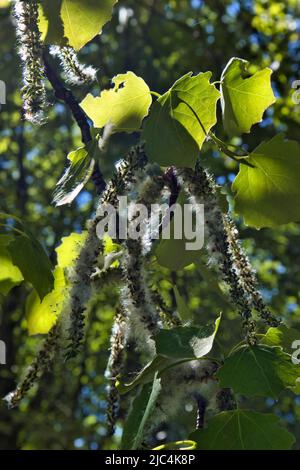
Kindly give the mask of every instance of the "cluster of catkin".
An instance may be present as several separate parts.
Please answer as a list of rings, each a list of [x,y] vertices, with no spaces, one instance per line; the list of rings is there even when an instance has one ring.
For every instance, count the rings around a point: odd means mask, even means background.
[[[23,72],[22,77],[23,82],[21,91],[23,102],[23,118],[34,124],[42,124],[45,120],[46,97],[44,68],[43,57],[43,45],[39,28],[39,8],[37,0],[14,0],[13,7],[13,15],[16,32],[18,48],[18,52],[22,65]],[[92,82],[96,80],[96,70],[91,66],[81,65],[73,48],[69,46],[50,46],[50,52],[53,56],[58,57],[64,73],[65,79],[70,85],[79,85]]]
[[[180,326],[180,320],[166,306],[158,291],[150,289],[148,261],[153,248],[149,218],[143,228],[143,235],[137,239],[118,240],[122,251],[120,261],[120,304],[116,312],[110,341],[111,345],[106,375],[108,381],[107,394],[107,433],[113,435],[119,410],[119,394],[116,386],[118,378],[124,369],[126,356],[126,347],[129,339],[133,340],[139,353],[144,357],[153,358],[156,354],[154,336],[164,327]],[[199,204],[204,204],[206,248],[210,257],[210,262],[216,266],[223,280],[227,285],[231,301],[242,317],[247,341],[250,345],[256,344],[256,324],[253,314],[254,310],[268,325],[275,326],[279,324],[265,304],[257,288],[257,280],[249,260],[244,252],[238,239],[237,230],[230,218],[221,211],[214,181],[198,162],[195,169],[173,169],[173,175],[177,182],[175,186],[183,190],[196,211]],[[78,352],[85,334],[85,317],[88,303],[93,294],[93,275],[103,244],[97,237],[96,228],[101,217],[97,215],[89,224],[87,237],[69,278],[72,286],[66,304],[36,357],[17,389],[6,397],[10,406],[16,406],[52,363],[58,350],[65,349],[67,358],[75,356]],[[218,391],[218,385],[214,375],[218,367],[214,361],[207,359],[201,361],[191,361],[174,369],[164,377],[162,390],[148,428],[149,432],[178,412],[188,398],[192,398],[199,405],[198,422],[200,427],[203,420],[202,412],[214,402],[216,407],[225,409],[234,406],[234,400],[229,391]],[[165,175],[148,163],[143,146],[136,146],[118,166],[116,173],[102,195],[99,205],[110,204],[117,207],[121,194],[129,197],[129,210],[128,219],[129,229],[136,224],[137,213],[133,210],[139,203],[149,209],[162,198],[167,189]],[[169,200],[173,202],[173,194],[169,191]]]
[[[247,256],[244,252],[237,236],[238,232],[233,222],[228,215],[223,214],[219,204],[215,183],[206,170],[202,168],[198,160],[195,171],[186,169],[178,172],[178,178],[192,205],[203,204],[205,211],[205,246],[208,252],[211,264],[215,265],[219,271],[222,279],[227,285],[232,303],[240,314],[243,320],[247,342],[251,345],[256,344],[256,322],[253,315],[255,311],[262,320],[269,326],[278,326],[280,321],[273,316],[265,304],[261,295],[257,288],[257,279],[254,271]]]
[[[96,227],[99,220],[97,217],[88,223],[88,235],[76,261],[73,273],[69,276],[72,287],[56,323],[47,336],[39,352],[17,388],[5,398],[10,407],[16,406],[19,402],[35,384],[58,355],[62,348],[66,349],[65,357],[69,358],[74,357],[77,353],[84,337],[85,317],[88,302],[92,295],[92,283],[91,279],[99,254],[102,249],[102,242],[97,238]],[[145,166],[146,158],[142,147],[137,147],[131,151],[119,166],[118,170],[108,185],[100,200],[99,204],[109,203],[115,206],[118,201],[117,196],[123,194],[127,191],[137,172]]]

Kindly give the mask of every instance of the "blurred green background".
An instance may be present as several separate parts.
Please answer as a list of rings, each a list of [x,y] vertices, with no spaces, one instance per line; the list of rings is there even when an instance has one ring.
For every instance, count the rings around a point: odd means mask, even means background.
[[[273,69],[272,85],[278,101],[266,114],[264,122],[242,141],[252,149],[262,140],[272,136],[277,131],[284,131],[290,139],[299,139],[300,105],[292,102],[293,82],[300,79],[300,0],[271,1],[259,0],[231,1],[172,0],[121,0],[114,9],[112,21],[106,25],[102,35],[96,38],[80,52],[80,59],[98,68],[99,83],[89,89],[84,87],[73,90],[80,101],[89,90],[98,94],[100,89],[108,86],[113,75],[131,70],[143,77],[153,91],[164,92],[182,75],[189,71],[196,73],[212,70],[213,80],[219,80],[222,70],[231,57],[236,56],[250,61],[255,69],[268,66]],[[97,200],[91,182],[71,206],[55,208],[51,203],[53,188],[65,169],[67,153],[80,145],[80,133],[63,103],[56,103],[50,89],[48,97],[50,105],[47,124],[37,128],[21,121],[21,71],[15,47],[15,35],[7,1],[0,1],[0,77],[7,85],[7,103],[0,110],[0,210],[24,217],[55,263],[55,248],[60,242],[61,237],[83,229],[85,221],[92,215]],[[91,303],[85,345],[78,358],[66,364],[57,357],[53,370],[44,376],[38,389],[16,409],[8,411],[4,402],[0,401],[0,449],[108,449],[117,447],[128,403],[124,401],[115,438],[107,439],[105,435],[105,385],[104,372],[108,355],[110,332],[118,291],[109,287],[103,289]],[[264,297],[274,312],[290,325],[300,329],[300,230],[298,224],[257,231],[244,226],[239,219],[242,238],[259,276]],[[241,338],[241,323],[228,304],[223,304],[195,266],[176,273],[156,269],[152,282],[159,287],[170,307],[175,307],[172,285],[177,286],[193,314],[205,320],[215,318],[221,309],[224,313],[220,337],[225,350]],[[30,363],[41,337],[28,337],[24,312],[26,298],[30,289],[22,286],[13,289],[7,297],[0,298],[0,338],[7,344],[7,365],[0,365],[0,397],[12,390],[25,365]],[[274,412],[284,420],[297,439],[296,448],[300,449],[300,398],[287,392],[280,396],[279,401],[260,399],[247,403],[252,409]],[[215,175],[218,183],[228,189],[238,169],[236,163],[220,155],[208,143],[201,154],[205,164]],[[106,178],[110,177],[114,165],[138,139],[138,135],[117,134],[113,137],[106,155],[102,158],[101,166]],[[185,438],[195,423],[195,408],[183,403],[183,411],[176,421],[163,428],[155,441],[163,443],[168,431],[168,440]],[[216,130],[217,135],[226,140],[221,125]],[[132,371],[138,370],[140,364],[132,363]]]

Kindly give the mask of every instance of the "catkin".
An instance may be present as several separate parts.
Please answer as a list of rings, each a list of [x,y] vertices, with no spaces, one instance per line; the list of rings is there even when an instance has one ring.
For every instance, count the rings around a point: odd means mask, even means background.
[[[204,204],[205,212],[205,229],[206,247],[210,257],[211,263],[216,265],[219,270],[223,280],[227,284],[232,302],[236,307],[243,320],[246,339],[249,344],[255,344],[257,340],[255,335],[256,323],[252,316],[252,310],[244,286],[239,277],[231,251],[228,235],[226,230],[224,217],[218,203],[213,181],[207,173],[198,162],[194,171],[185,169],[181,173],[182,185],[187,193],[192,204]]]
[[[96,216],[94,220],[89,223],[88,234],[84,245],[81,250],[75,266],[74,271],[70,279],[72,286],[69,296],[63,309],[55,324],[48,334],[41,348],[29,368],[24,378],[14,391],[13,391],[4,398],[10,407],[16,406],[26,395],[29,390],[52,364],[55,354],[65,345],[61,344],[62,340],[67,340],[67,347],[66,358],[72,357],[77,354],[84,336],[84,328],[85,312],[88,301],[91,295],[92,283],[91,277],[102,245],[96,234],[96,228],[99,218]],[[138,146],[133,148],[119,166],[118,170],[113,177],[101,199],[112,204],[117,203],[117,195],[123,193],[129,185],[137,171],[145,166],[147,160],[142,147]]]
[[[54,359],[56,353],[59,349],[61,323],[58,321],[52,328],[48,334],[40,350],[30,366],[23,379],[14,391],[10,392],[4,399],[7,403],[9,408],[16,407],[25,396],[27,393],[35,384],[47,369],[49,369]]]
[[[42,124],[44,120],[44,110],[46,102],[46,96],[44,82],[44,69],[42,59],[42,50],[41,35],[38,26],[38,4],[37,0],[16,0],[14,3],[13,16],[14,14],[16,32],[18,44],[18,51],[23,67],[23,85],[21,89],[23,101],[23,113],[25,119],[34,124]]]
[[[76,356],[81,345],[84,336],[85,322],[85,313],[87,304],[92,292],[91,278],[96,264],[98,256],[103,247],[102,241],[98,239],[96,232],[97,225],[101,218],[96,215],[95,219],[89,224],[88,235],[85,243],[79,255],[75,268],[73,278],[71,279],[72,287],[70,297],[70,324],[68,334],[68,343],[66,357],[69,358]],[[130,188],[130,183],[134,180],[136,172],[145,166],[146,162],[146,157],[142,147],[138,146],[129,152],[127,156],[119,165],[116,173],[107,187],[100,199],[99,206],[104,205],[108,203],[116,207],[118,202],[118,196],[123,194]]]
[[[123,370],[125,357],[125,348],[127,340],[127,335],[128,331],[126,313],[123,308],[119,308],[116,314],[111,336],[110,340],[111,346],[111,351],[107,366],[106,374],[105,374],[109,382],[107,389],[107,409],[106,413],[107,419],[107,432],[109,436],[114,435],[116,421],[118,416],[119,406],[119,393],[116,387],[117,378]]]
[[[72,85],[77,85],[88,84],[95,81],[97,72],[92,66],[87,66],[80,63],[76,53],[72,47],[68,46],[61,47],[57,46],[51,46],[50,52],[53,56],[58,58],[63,69],[64,74],[66,82]]]
[[[181,326],[182,324],[181,320],[173,309],[167,305],[162,296],[158,290],[152,287],[151,292],[152,299],[162,319],[163,323],[165,323],[167,327],[171,328]]]
[[[209,360],[198,361],[191,361],[181,366],[177,366],[173,368],[162,377],[162,390],[157,400],[155,409],[152,414],[149,420],[147,434],[148,436],[163,423],[166,423],[184,410],[185,403],[190,399],[196,399],[200,395],[207,403],[207,408],[213,408],[215,405],[215,396],[218,390],[218,383],[214,376],[217,369],[217,364]]]
[[[144,268],[145,257],[151,248],[150,224],[146,221],[143,235],[137,239],[129,239],[124,241],[123,244],[125,251],[122,262],[125,284],[121,291],[121,301],[124,308],[127,312],[131,327],[131,334],[136,341],[137,347],[140,351],[145,351],[145,347],[151,355],[155,353],[155,346],[152,337],[157,334],[161,326],[160,318],[152,298],[148,285],[146,272]],[[155,175],[149,176],[140,175],[140,181],[137,181],[134,187],[137,197],[136,202],[145,206],[148,212],[152,204],[159,198],[164,185],[163,180],[160,176]],[[134,222],[135,216],[129,215],[129,225]]]
[[[243,285],[244,289],[248,294],[252,308],[256,310],[258,314],[267,325],[271,327],[277,327],[281,323],[280,319],[276,319],[272,314],[266,305],[258,288],[258,281],[254,270],[247,256],[242,247],[241,243],[238,238],[238,232],[232,220],[227,215],[225,218],[225,227],[227,232],[229,244],[229,248],[239,275],[240,283]]]

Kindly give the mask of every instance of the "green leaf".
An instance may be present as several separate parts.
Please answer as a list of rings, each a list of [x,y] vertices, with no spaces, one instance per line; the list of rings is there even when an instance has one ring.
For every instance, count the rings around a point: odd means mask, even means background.
[[[144,128],[143,137],[146,142],[146,152],[151,160],[163,166],[175,165],[181,167],[193,167],[203,143],[209,131],[216,123],[216,107],[220,94],[214,85],[210,84],[211,72],[201,73],[195,76],[190,72],[182,77],[162,96],[154,103]]]
[[[87,231],[84,231],[80,233],[72,233],[66,237],[61,238],[61,243],[55,250],[57,254],[57,265],[61,268],[68,268],[72,266],[79,254],[81,248],[87,237]]]
[[[41,300],[53,288],[54,280],[51,263],[45,251],[42,246],[32,233],[24,221],[18,217],[11,214],[4,213],[0,213],[0,226],[4,227],[11,232],[12,236],[10,241],[6,248],[10,256],[12,262],[20,271],[25,281],[31,283],[38,293]]]
[[[192,320],[192,315],[183,298],[180,294],[178,289],[176,285],[173,288],[175,299],[176,301],[178,314],[180,318],[183,322],[188,322]]]
[[[79,253],[80,249],[86,238],[88,232],[74,233],[62,238],[61,243],[56,249],[57,255],[57,265],[54,271],[54,288],[40,301],[36,291],[32,291],[28,297],[26,303],[26,318],[28,331],[30,335],[43,334],[47,334],[56,321],[63,308],[65,302],[68,297],[71,286],[66,275],[65,270],[73,265]]]
[[[127,450],[135,450],[139,448],[142,442],[144,429],[148,419],[153,411],[156,401],[161,389],[160,379],[155,376],[153,382],[153,383],[145,385],[140,391],[133,402],[130,413],[126,420],[123,433],[121,448]]]
[[[110,20],[114,6],[118,0],[41,0],[40,18],[39,27],[45,44],[56,44],[61,46],[68,45],[77,50],[81,49],[84,45],[100,33],[104,25]]]
[[[56,321],[57,317],[61,310],[64,302],[67,297],[67,285],[63,269],[57,267],[54,272],[54,288],[50,293],[45,296],[41,302],[36,291],[32,291],[27,298],[25,311],[28,331],[29,335],[47,334]]]
[[[157,355],[138,373],[132,382],[123,384],[118,380],[117,385],[120,394],[124,394],[128,392],[134,388],[139,385],[144,385],[148,383],[153,381],[155,374],[163,370],[176,362],[172,359]]]
[[[189,358],[191,359],[200,358],[208,354],[212,348],[215,336],[219,327],[220,317],[216,321],[214,325],[199,328],[195,327],[176,327],[169,330],[161,330],[155,337],[156,349],[158,354],[164,356],[176,359],[185,359]]]
[[[0,0],[0,6],[1,10],[2,8],[6,8],[10,6],[10,0]]]
[[[68,159],[71,161],[71,165],[65,172],[61,179],[57,182],[55,190],[53,194],[53,201],[57,207],[66,204],[70,204],[77,196],[86,184],[88,181],[93,171],[94,165],[94,161],[85,147],[80,147],[68,155]]]
[[[293,328],[289,328],[284,325],[282,325],[278,327],[272,327],[268,329],[268,330],[261,340],[261,343],[271,346],[281,346],[284,351],[292,353],[292,346],[293,342],[300,339],[300,331]]]
[[[191,167],[194,165],[199,153],[199,149],[197,144],[184,126],[179,121],[175,119],[171,103],[170,95],[164,95],[160,98],[152,105],[149,118],[147,120],[141,137],[146,141],[146,151],[151,161],[158,163],[163,166],[169,166],[171,165]]]
[[[207,354],[211,350],[216,333],[218,329],[221,317],[218,317],[214,326],[208,327],[196,328],[184,327],[174,328],[170,330],[161,330],[155,338],[156,346],[158,354],[142,369],[130,383],[124,383],[118,382],[117,386],[120,394],[124,394],[131,390],[137,386],[146,384],[153,380],[154,375],[157,373],[159,378],[169,369],[185,362],[199,358]]]
[[[296,395],[300,395],[300,378],[298,378],[295,386],[293,389],[293,391]]]
[[[237,135],[250,132],[252,125],[261,121],[265,110],[276,101],[271,86],[271,78],[272,70],[268,68],[258,71],[252,75],[248,72],[249,62],[239,58],[232,58],[227,65],[222,73],[221,82],[222,99],[221,100],[222,107],[224,128],[229,135]]]
[[[13,264],[18,267],[26,281],[32,284],[38,293],[41,300],[52,290],[54,284],[54,280],[51,263],[46,253],[40,243],[34,238],[24,233],[24,235],[18,235],[10,242],[7,248],[11,256]]]
[[[172,271],[178,271],[191,264],[194,262],[197,255],[197,251],[191,250],[186,250],[186,243],[190,242],[184,235],[184,230],[183,217],[182,220],[182,227],[181,227],[183,236],[178,239],[174,238],[175,234],[174,225],[174,218],[169,222],[170,228],[170,239],[161,239],[155,251],[155,253],[157,260],[160,265],[169,269]],[[180,204],[183,211],[183,205],[187,202],[187,198],[183,191],[178,195],[177,204]]]
[[[286,387],[294,387],[299,374],[299,367],[293,364],[290,355],[283,352],[280,347],[271,347],[264,345],[257,345],[252,347],[244,346],[240,348],[226,359],[224,364],[219,370],[217,374],[222,388],[232,388],[236,393],[240,393],[247,396],[268,396],[277,399],[280,392]]]
[[[172,235],[174,232],[173,228],[174,224],[171,220],[171,239],[162,239],[156,249],[155,253],[157,260],[160,265],[169,269],[172,271],[179,271],[183,269],[193,263],[195,258],[195,252],[191,250],[185,250],[186,239],[174,239]]]
[[[9,235],[0,235],[0,293],[6,295],[8,294],[11,289],[15,286],[20,284],[23,280],[23,276],[19,269],[14,265],[12,261],[11,256],[7,248],[13,239],[13,237]]]
[[[278,225],[300,220],[300,207],[298,203],[300,196],[300,187],[299,183],[300,175],[300,144],[295,141],[285,140],[283,134],[278,134],[269,141],[261,143],[249,156],[247,160],[253,167],[246,165],[240,165],[240,170],[236,178],[233,183],[232,188],[235,194],[235,210],[243,216],[247,225],[253,226],[258,228],[265,227],[273,227]]]
[[[208,423],[207,428],[193,432],[190,437],[192,440],[197,441],[197,450],[283,450],[290,449],[295,441],[294,436],[281,426],[280,419],[273,414],[264,414],[249,410],[240,410],[222,412],[213,417]]]
[[[140,128],[142,121],[147,114],[152,101],[151,94],[149,88],[142,78],[138,77],[132,71],[125,74],[118,75],[112,79],[114,87],[108,90],[102,91],[99,97],[94,97],[89,93],[80,104],[82,108],[88,116],[93,121],[95,128],[102,128],[107,124],[112,124],[114,132],[126,132],[130,133],[135,131]]]

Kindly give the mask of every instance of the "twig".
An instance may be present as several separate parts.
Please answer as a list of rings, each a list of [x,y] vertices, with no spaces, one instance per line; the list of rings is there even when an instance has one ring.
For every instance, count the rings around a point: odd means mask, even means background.
[[[81,130],[82,141],[86,146],[92,139],[90,128],[87,117],[79,105],[71,90],[67,89],[60,80],[51,66],[45,51],[43,53],[43,58],[45,70],[45,74],[54,90],[56,98],[63,101],[71,111],[73,117]],[[106,186],[106,184],[98,164],[95,162],[92,178],[98,194],[101,195]]]

